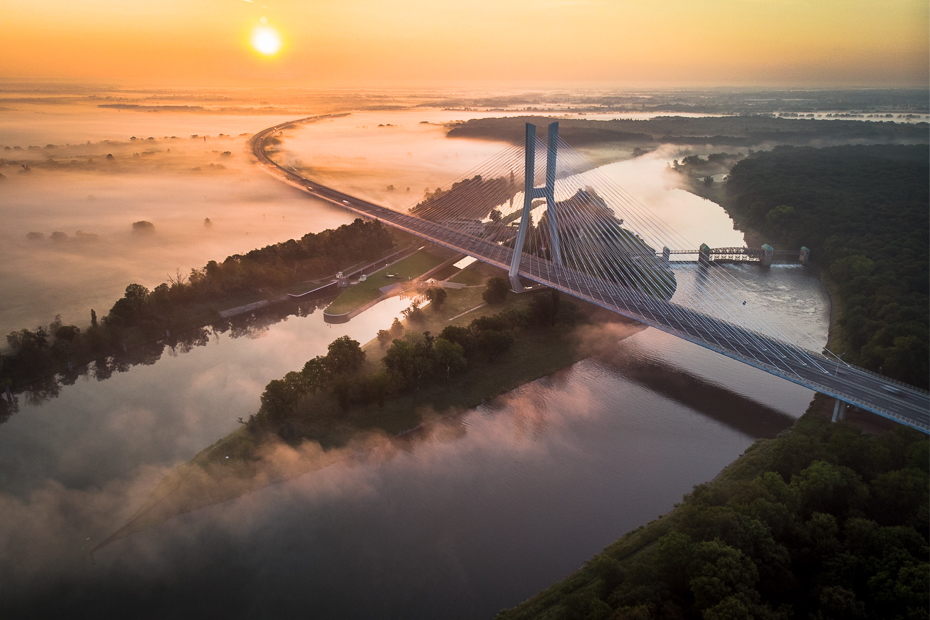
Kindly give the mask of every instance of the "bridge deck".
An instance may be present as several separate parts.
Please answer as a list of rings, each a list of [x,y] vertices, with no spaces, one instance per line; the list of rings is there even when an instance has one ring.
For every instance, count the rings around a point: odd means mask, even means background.
[[[853,366],[844,364],[666,301],[627,290],[620,291],[600,279],[524,254],[519,274],[524,277],[643,323],[818,392],[823,393],[930,434],[930,393]],[[380,206],[323,186],[275,163],[261,150],[264,139],[285,125],[279,125],[255,134],[249,142],[250,149],[265,171],[293,186],[334,204],[507,270],[513,253],[512,249],[447,228],[439,224]],[[817,360],[815,364],[804,362],[812,356]]]

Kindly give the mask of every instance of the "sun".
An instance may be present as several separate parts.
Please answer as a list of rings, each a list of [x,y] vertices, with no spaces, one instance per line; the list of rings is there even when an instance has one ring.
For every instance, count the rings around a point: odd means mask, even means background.
[[[252,33],[251,42],[254,49],[264,55],[269,56],[276,54],[281,49],[282,45],[281,37],[275,29],[270,26],[262,25],[255,28]]]

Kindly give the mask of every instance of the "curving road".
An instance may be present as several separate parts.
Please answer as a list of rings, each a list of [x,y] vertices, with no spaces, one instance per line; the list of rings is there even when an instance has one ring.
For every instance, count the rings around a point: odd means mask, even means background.
[[[930,393],[850,365],[845,364],[665,301],[629,291],[621,291],[596,278],[527,255],[523,258],[520,271],[521,276],[610,310],[795,383],[930,434]],[[507,270],[514,250],[445,227],[440,224],[395,211],[351,196],[302,177],[297,171],[275,163],[264,153],[264,142],[270,135],[300,120],[273,126],[256,134],[248,141],[248,149],[266,172],[288,184],[323,200]]]

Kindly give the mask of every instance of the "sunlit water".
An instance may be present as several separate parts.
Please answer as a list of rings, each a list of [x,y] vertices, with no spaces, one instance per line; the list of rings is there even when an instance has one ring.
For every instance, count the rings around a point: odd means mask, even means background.
[[[770,436],[804,411],[813,393],[659,332],[619,330],[591,336],[618,342],[613,355],[584,361],[464,414],[447,418],[399,440],[374,442],[375,447],[327,468],[179,518],[106,547],[91,560],[87,550],[121,526],[166,472],[237,427],[237,418],[256,411],[263,385],[324,351],[327,343],[344,333],[366,342],[397,315],[406,302],[392,299],[341,326],[328,326],[319,313],[274,324],[246,338],[214,337],[209,344],[97,382],[92,379],[63,388],[60,397],[35,406],[25,403],[0,429],[0,604],[16,605],[26,597],[29,611],[164,617],[283,617],[313,613],[314,617],[488,618],[565,576],[621,534],[666,512],[695,484],[709,480],[760,436]],[[724,267],[745,285],[747,300],[763,317],[786,313],[822,344],[826,338],[828,305],[818,279],[799,267]],[[694,241],[714,245],[743,244],[717,205],[666,187],[661,160],[615,165],[609,173],[641,181],[627,188],[636,198],[663,211],[661,216],[682,231],[700,222]],[[446,148],[425,130],[422,146],[434,141],[430,159]],[[306,218],[314,217],[319,207],[304,203]]]

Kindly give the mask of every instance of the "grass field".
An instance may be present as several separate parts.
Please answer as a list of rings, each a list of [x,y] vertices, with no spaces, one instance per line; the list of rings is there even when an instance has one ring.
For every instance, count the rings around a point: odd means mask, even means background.
[[[483,284],[486,278],[480,274],[477,270],[469,267],[460,271],[450,278],[448,281],[472,286]]]
[[[367,303],[376,299],[381,295],[380,287],[399,282],[404,282],[421,275],[443,262],[444,259],[425,250],[420,250],[414,254],[367,277],[366,281],[350,286],[339,295],[325,311],[328,314],[335,315],[344,314],[362,306]],[[386,278],[387,273],[396,274],[397,278]]]

